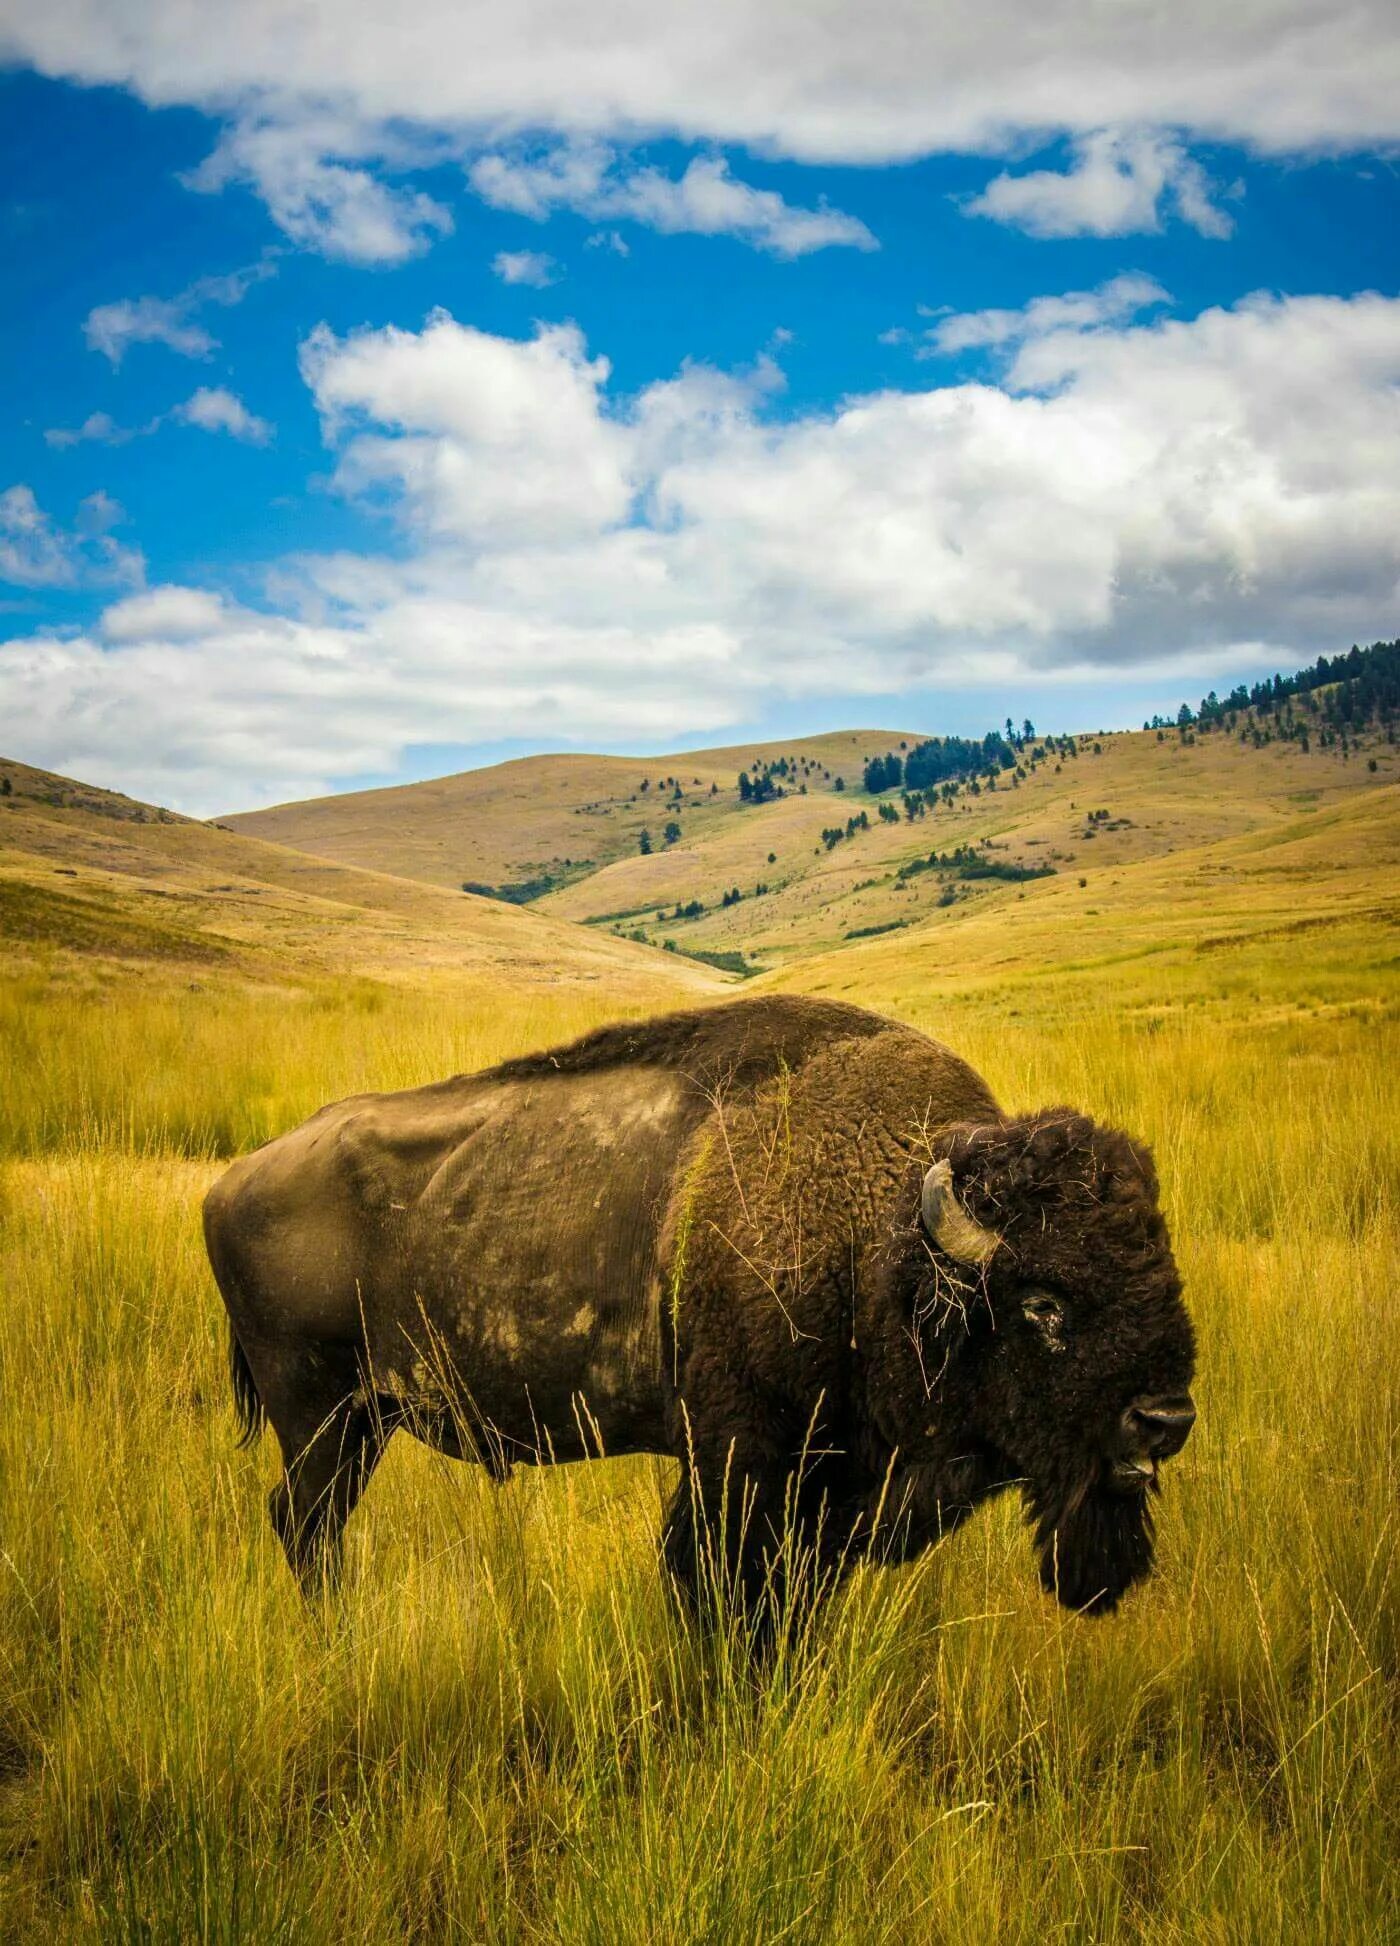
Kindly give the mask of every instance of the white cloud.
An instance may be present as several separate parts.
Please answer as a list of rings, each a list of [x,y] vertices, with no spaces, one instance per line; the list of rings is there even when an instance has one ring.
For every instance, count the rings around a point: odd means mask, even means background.
[[[93,634],[64,638],[46,634],[0,645],[0,700],[29,757],[70,775],[121,784],[141,795],[206,816],[238,805],[316,793],[328,777],[392,769],[405,745],[476,723],[492,734],[590,740],[665,737],[675,729],[677,683],[684,681],[696,724],[732,721],[732,688],[727,672],[739,645],[728,633],[704,624],[641,633],[623,624],[571,628],[482,609],[465,600],[409,590],[349,626],[314,623],[222,604],[201,616],[198,590],[163,589],[149,617],[133,615],[123,602]]]
[[[1159,228],[1168,210],[1206,236],[1226,236],[1232,224],[1190,147],[1207,140],[1276,155],[1387,150],[1400,138],[1400,17],[1386,0],[1351,0],[1339,10],[1308,0],[1178,0],[1169,8],[1071,0],[1051,11],[1028,0],[868,0],[856,27],[807,0],[712,0],[704,9],[607,0],[588,8],[547,0],[485,10],[450,0],[411,0],[391,11],[362,0],[309,8],[300,0],[234,0],[191,25],[187,0],[48,0],[0,24],[0,58],[84,82],[125,85],[153,104],[191,103],[226,119],[226,134],[189,183],[208,190],[243,182],[264,199],[274,220],[298,245],[364,265],[404,262],[452,226],[446,206],[402,179],[420,165],[476,156],[480,186],[525,207],[531,170],[560,180],[534,183],[536,204],[580,209],[675,231],[739,236],[781,255],[873,240],[856,219],[826,208],[794,209],[732,176],[723,161],[698,158],[678,179],[626,162],[595,181],[573,158],[662,136],[812,162],[878,162],[949,152],[1023,156],[1060,137],[1076,145],[1071,168],[998,175],[971,207],[1042,235],[1117,235]]]
[[[1173,204],[1179,216],[1201,234],[1218,239],[1231,235],[1234,222],[1212,200],[1212,186],[1205,172],[1177,138],[1152,129],[1106,129],[1086,135],[1076,143],[1073,166],[1067,171],[1039,170],[1020,175],[1000,174],[964,206],[969,214],[983,216],[1043,238],[1119,236],[1161,230],[1164,201]]]
[[[44,6],[9,6],[0,52],[52,74],[133,87],[152,103],[192,102],[214,107],[335,103],[362,120],[462,131],[530,129],[631,138],[638,130],[752,145],[800,158],[869,161],[946,150],[1002,152],[1008,131],[1087,132],[1116,127],[1172,127],[1281,153],[1328,146],[1351,150],[1387,143],[1400,134],[1396,9],[1386,0],[1351,0],[1342,8],[1305,0],[1178,0],[1169,8],[1070,0],[1052,9],[1024,0],[868,0],[856,18],[803,0],[710,0],[706,7],[654,5],[654,0],[525,0],[506,8],[463,7],[458,0],[409,0],[394,9],[366,0],[310,8],[301,0],[235,0],[192,17],[187,0],[45,0]]]
[[[201,278],[169,300],[151,296],[120,300],[95,307],[85,319],[84,334],[89,347],[104,354],[115,367],[120,364],[128,347],[135,343],[161,343],[183,356],[200,359],[208,357],[219,343],[198,319],[197,312],[210,305],[226,307],[238,304],[252,285],[275,273],[275,262],[270,254],[257,263],[231,273]]]
[[[84,330],[89,347],[102,353],[117,366],[131,344],[140,342],[161,343],[185,357],[206,358],[218,343],[202,325],[187,316],[178,301],[144,297],[133,300],[121,300],[93,308],[85,321]]]
[[[138,551],[121,546],[109,532],[126,518],[120,505],[99,489],[80,503],[74,528],[63,529],[40,507],[30,486],[18,483],[0,493],[0,582],[31,588],[138,582],[143,578],[144,564]]]
[[[24,755],[200,810],[315,792],[363,771],[393,770],[406,744],[523,736],[560,743],[657,739],[749,719],[787,695],[878,693],[971,681],[1055,680],[1248,654],[1302,659],[1388,628],[1400,595],[1400,299],[1254,298],[1192,319],[1131,323],[1101,294],[1076,294],[994,338],[1012,358],[1001,384],[953,383],[853,397],[831,411],[775,417],[770,365],[736,378],[694,366],[628,400],[609,396],[607,368],[572,327],[540,328],[525,342],[494,338],[436,314],[421,331],[317,332],[304,366],[338,457],[341,489],[375,494],[402,526],[393,552],[284,562],[275,613],[256,612],[194,590],[157,590],[109,609],[104,628],[68,641],[40,635],[0,646],[0,717],[23,726]]]
[[[57,585],[73,577],[61,537],[55,533],[48,516],[39,508],[31,488],[16,484],[0,493],[0,579],[21,586]]]
[[[178,422],[213,433],[225,433],[238,440],[255,444],[265,444],[272,438],[273,428],[267,421],[250,412],[237,395],[222,387],[199,387],[188,400],[174,409],[170,416]]]
[[[211,432],[222,432],[247,443],[264,444],[272,437],[274,428],[249,410],[238,396],[225,387],[200,387],[185,401],[135,427],[121,425],[103,410],[91,413],[77,429],[50,428],[43,437],[52,448],[66,449],[87,441],[116,446],[153,435],[168,423],[190,425]]]
[[[121,444],[136,436],[134,430],[120,425],[106,411],[93,411],[77,428],[50,428],[43,433],[46,443],[56,449],[66,449],[85,442],[94,442],[111,445]]]
[[[165,584],[127,597],[107,607],[101,619],[101,634],[110,642],[181,641],[218,635],[224,625],[228,611],[221,597],[205,591]]]
[[[333,116],[318,109],[274,116],[247,113],[227,130],[213,153],[184,180],[194,189],[213,192],[235,182],[251,187],[266,205],[274,222],[293,242],[330,258],[361,264],[398,264],[424,251],[437,236],[452,231],[452,218],[446,207],[422,192],[381,182],[362,163],[367,156],[396,167],[428,160],[422,144],[410,145],[382,131],[368,130],[351,118]]]
[[[590,248],[600,248],[624,258],[630,256],[630,247],[619,231],[612,229],[591,233],[586,240],[586,246]]]
[[[536,156],[491,152],[476,159],[467,170],[471,186],[487,203],[539,220],[555,208],[566,208],[596,221],[627,219],[661,232],[733,236],[782,258],[794,258],[832,245],[876,249],[876,239],[860,220],[824,205],[815,209],[795,208],[776,192],[758,189],[734,177],[723,157],[695,157],[678,179],[651,167],[635,167],[599,143],[568,143]]]
[[[1124,273],[1092,291],[1038,297],[1019,309],[986,309],[974,313],[944,313],[925,334],[918,356],[953,355],[972,349],[1003,349],[1058,330],[1086,330],[1127,321],[1149,307],[1169,302],[1169,294],[1153,279],[1137,273]],[[909,334],[884,333],[883,342],[896,343],[906,341]]]
[[[508,285],[523,285],[535,288],[545,288],[557,281],[559,273],[553,258],[546,254],[523,250],[518,252],[501,251],[496,254],[492,267],[495,275]]]
[[[631,499],[627,437],[602,410],[601,393],[610,371],[606,359],[590,360],[575,326],[549,326],[525,343],[489,336],[437,312],[419,335],[394,329],[362,332],[340,341],[322,327],[303,348],[303,370],[333,436],[354,429],[342,447],[336,478],[344,491],[397,490],[409,518],[426,532],[475,546],[564,539],[623,519]]]
[[[612,152],[598,144],[563,144],[535,159],[490,152],[472,161],[467,172],[471,188],[489,204],[539,221],[559,206],[581,211],[602,192],[605,179],[613,160]]]

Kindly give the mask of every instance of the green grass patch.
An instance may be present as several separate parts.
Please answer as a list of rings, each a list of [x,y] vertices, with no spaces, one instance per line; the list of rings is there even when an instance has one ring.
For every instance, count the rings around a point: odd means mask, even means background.
[[[681,947],[669,938],[665,942],[665,950],[677,952],[688,958],[702,962],[721,971],[739,975],[745,978],[754,977],[765,970],[747,959],[741,950],[713,950],[694,947]]]
[[[886,933],[901,929],[909,923],[905,918],[851,929],[844,934],[845,939],[850,940],[873,937]]]

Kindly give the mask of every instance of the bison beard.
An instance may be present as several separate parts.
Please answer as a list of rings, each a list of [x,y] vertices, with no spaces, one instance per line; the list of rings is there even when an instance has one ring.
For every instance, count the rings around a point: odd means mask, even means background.
[[[1154,1552],[1152,1513],[1146,1493],[1124,1494],[1094,1483],[1055,1506],[1031,1501],[1041,1585],[1067,1608],[1105,1614],[1113,1611],[1129,1588],[1151,1572]]]

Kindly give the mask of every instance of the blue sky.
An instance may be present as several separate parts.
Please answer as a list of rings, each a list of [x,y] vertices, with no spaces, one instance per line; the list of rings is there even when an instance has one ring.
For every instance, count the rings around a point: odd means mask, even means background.
[[[0,750],[200,812],[421,775],[543,747],[660,749],[862,723],[965,732],[1015,714],[1058,728],[1124,725],[1215,686],[1395,630],[1400,564],[1400,191],[1393,27],[1309,63],[1296,10],[1265,9],[1214,63],[1199,128],[1182,120],[1190,82],[1166,59],[1159,103],[1132,49],[1066,41],[1067,82],[1052,113],[999,51],[1016,9],[974,10],[959,80],[875,67],[834,88],[820,43],[763,88],[762,56],[720,22],[703,85],[688,78],[688,52],[620,17],[576,95],[565,48],[533,62],[527,22],[479,63],[482,100],[421,103],[412,56],[347,7],[343,75],[300,82],[270,6],[248,11],[244,39],[191,50],[178,11],[149,0],[106,52],[99,20],[74,0],[38,29],[0,13],[0,174],[7,283],[0,352],[12,380],[0,426]],[[651,127],[623,98],[650,60]],[[1188,53],[1189,9],[1158,22]]]

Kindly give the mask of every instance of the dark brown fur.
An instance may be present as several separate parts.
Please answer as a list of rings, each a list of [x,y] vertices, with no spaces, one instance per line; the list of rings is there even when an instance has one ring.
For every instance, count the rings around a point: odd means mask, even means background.
[[[287,1477],[274,1496],[274,1522],[299,1572],[321,1571],[386,1439],[398,1425],[501,1476],[515,1463],[641,1450],[673,1453],[683,1464],[664,1549],[676,1581],[693,1596],[711,1567],[732,1596],[752,1604],[776,1585],[775,1559],[795,1533],[834,1576],[866,1551],[902,1558],[933,1542],[994,1491],[1019,1483],[1036,1526],[1044,1579],[1072,1606],[1111,1606],[1152,1559],[1147,1499],[1112,1484],[1132,1400],[1186,1389],[1193,1353],[1150,1160],[1140,1147],[1066,1109],[1007,1119],[967,1064],[918,1032],[840,1003],[773,996],[606,1029],[571,1045],[410,1093],[341,1102],[229,1170],[205,1206],[210,1253],[233,1327],[235,1393],[245,1431],[267,1414],[281,1442]],[[1002,1239],[983,1270],[952,1262],[921,1228],[920,1184],[931,1161],[947,1156],[964,1209]],[[1026,1291],[1055,1291],[1067,1318],[1055,1345],[1022,1314]]]

